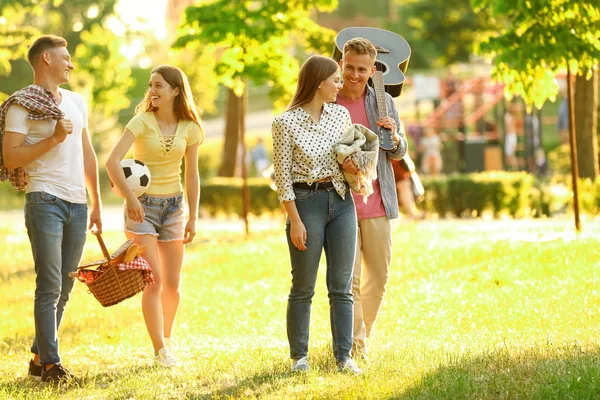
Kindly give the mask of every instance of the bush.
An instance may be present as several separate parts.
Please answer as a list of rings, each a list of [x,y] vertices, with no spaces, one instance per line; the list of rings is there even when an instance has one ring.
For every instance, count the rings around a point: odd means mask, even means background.
[[[436,213],[442,218],[448,215],[455,217],[479,217],[485,212],[491,212],[494,216],[509,215],[514,218],[552,216],[558,213],[564,213],[567,208],[572,209],[572,193],[569,185],[548,180],[535,179],[532,175],[521,172],[488,172],[472,174],[456,174],[432,177],[423,177],[422,181],[425,188],[425,198],[421,206],[429,213]],[[241,178],[226,178],[219,177],[201,180],[200,207],[210,215],[243,215],[243,207],[242,182]],[[266,213],[279,212],[280,206],[276,191],[272,190],[268,179],[260,178],[248,178],[248,185],[250,200],[250,213],[259,216]],[[600,178],[595,181],[587,180],[579,180],[580,206],[581,212],[594,215],[600,213]],[[15,209],[22,208],[24,201],[24,192],[18,192],[6,181],[0,184],[0,208],[5,209]],[[100,169],[104,204],[123,202],[109,188],[105,170]]]
[[[211,215],[215,216],[221,214],[232,215],[230,214],[243,215],[243,203],[242,182],[242,178],[214,178],[209,180],[204,181],[201,186],[201,193],[200,206]],[[279,210],[279,204],[276,191],[272,190],[269,185],[270,181],[263,178],[248,178],[248,187],[250,198],[250,213],[258,215]]]
[[[7,181],[3,181],[5,182],[0,182],[0,210],[23,209],[25,201],[25,191],[18,191]]]
[[[433,211],[443,217],[450,211],[454,217],[474,216],[478,217],[482,215],[484,211],[491,211],[497,218],[502,212],[515,217],[521,217],[529,215],[530,209],[529,195],[533,182],[533,177],[525,173],[488,172],[486,173],[464,174],[457,174],[435,177],[426,177],[422,180],[425,187],[425,207],[427,211]]]

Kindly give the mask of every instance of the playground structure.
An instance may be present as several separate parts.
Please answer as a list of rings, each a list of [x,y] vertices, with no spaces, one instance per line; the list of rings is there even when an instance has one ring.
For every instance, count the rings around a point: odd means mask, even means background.
[[[452,77],[440,80],[440,98],[434,101],[434,110],[421,120],[417,102],[417,119],[419,123],[421,134],[427,130],[433,130],[443,140],[444,173],[461,172],[475,172],[499,170],[515,170],[539,173],[544,161],[542,152],[541,111],[527,112],[524,105],[518,98],[508,102],[504,97],[504,85],[493,81],[486,77],[478,77],[462,80]],[[508,112],[512,114],[517,140],[514,165],[509,164],[504,150],[506,133],[505,117]],[[416,140],[418,147],[418,136]]]

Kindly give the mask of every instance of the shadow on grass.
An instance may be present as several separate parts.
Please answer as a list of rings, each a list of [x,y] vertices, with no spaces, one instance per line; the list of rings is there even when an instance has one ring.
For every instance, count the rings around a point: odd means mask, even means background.
[[[278,359],[271,364],[261,370],[253,374],[249,374],[242,379],[216,390],[211,390],[210,393],[199,395],[188,395],[186,399],[243,398],[261,398],[276,395],[288,386],[306,385],[308,387],[317,380],[321,379],[324,375],[332,373],[337,374],[336,364],[331,349],[331,344],[323,346],[312,346],[310,349],[310,371],[305,373],[295,373],[291,372],[291,360],[286,358]]]
[[[33,393],[34,394],[43,389],[54,391],[58,394],[62,393],[65,394],[70,391],[85,388],[97,388],[101,389],[109,387],[109,385],[119,381],[124,377],[153,370],[156,367],[148,366],[136,366],[117,372],[113,371],[100,373],[92,375],[90,374],[79,376],[69,382],[58,384],[51,384],[42,382],[26,375],[13,380],[6,385],[6,389],[9,394],[12,392],[17,393],[21,396]],[[24,374],[26,371],[26,365],[24,365]]]
[[[389,398],[400,399],[508,399],[517,398],[540,399],[600,399],[600,347],[585,349],[573,345],[566,347],[545,347],[517,352],[500,350],[483,355],[472,357],[467,356],[455,361],[451,359],[448,365],[441,366],[421,378],[418,384],[399,393],[393,393]]]
[[[285,371],[264,371],[253,375],[250,375],[232,385],[228,386],[222,388],[203,395],[188,395],[186,399],[203,399],[226,398],[234,398],[247,397],[251,398],[260,397],[279,391],[285,383],[297,378],[291,372]]]

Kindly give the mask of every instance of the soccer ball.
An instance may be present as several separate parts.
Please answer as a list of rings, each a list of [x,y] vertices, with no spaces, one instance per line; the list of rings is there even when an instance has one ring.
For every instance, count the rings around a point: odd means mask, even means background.
[[[136,197],[139,197],[148,191],[151,181],[151,176],[149,168],[141,161],[132,159],[123,159],[120,163],[123,169],[127,184],[133,191]],[[121,197],[124,197],[111,181],[110,185],[114,192]]]

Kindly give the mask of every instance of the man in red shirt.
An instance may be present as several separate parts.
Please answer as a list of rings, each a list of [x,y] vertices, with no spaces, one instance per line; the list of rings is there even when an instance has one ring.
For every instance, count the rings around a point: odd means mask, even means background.
[[[353,193],[356,205],[358,221],[357,250],[355,260],[353,280],[354,317],[354,354],[365,357],[367,352],[366,341],[370,334],[383,300],[391,258],[392,245],[390,220],[398,217],[398,208],[396,188],[391,159],[401,160],[407,149],[407,144],[393,99],[386,92],[386,100],[389,116],[380,118],[374,89],[366,84],[376,70],[375,63],[377,51],[371,42],[363,38],[355,38],[346,42],[340,64],[344,85],[338,94],[337,102],[348,109],[353,123],[362,124],[377,133],[379,126],[384,126],[393,132],[394,149],[387,151],[380,149],[377,168],[378,177],[373,183],[374,192],[370,195],[365,203],[362,196]],[[348,166],[344,165],[344,169],[348,170]]]

